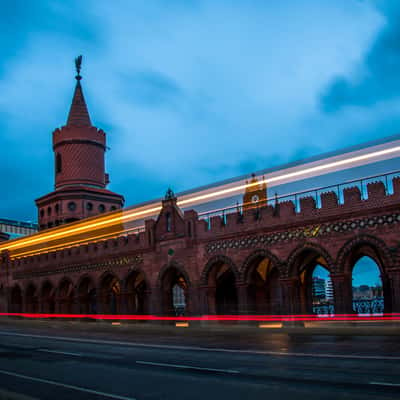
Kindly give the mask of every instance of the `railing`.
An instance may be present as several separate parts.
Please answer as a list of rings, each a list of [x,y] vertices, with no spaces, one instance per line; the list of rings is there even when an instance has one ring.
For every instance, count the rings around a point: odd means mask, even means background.
[[[362,200],[366,200],[368,197],[367,185],[370,183],[379,181],[384,184],[386,194],[393,194],[393,186],[392,179],[396,177],[400,177],[400,170],[397,170],[384,174],[369,176],[358,179],[350,180],[337,184],[314,188],[310,189],[272,197],[268,197],[265,204],[263,201],[263,206],[268,205],[274,206],[284,201],[293,201],[296,212],[300,211],[300,200],[305,197],[313,197],[317,208],[321,208],[321,199],[320,195],[325,192],[334,191],[337,196],[339,204],[343,204],[344,200],[343,195],[343,190],[352,187],[358,187],[360,191]],[[243,214],[244,207],[251,207],[257,212],[260,207],[253,203],[242,204],[236,203],[238,204],[200,213],[198,218],[205,219],[210,227],[210,217],[217,216],[221,217],[224,223],[226,223],[226,215],[232,213],[237,212],[239,219]]]
[[[361,299],[353,300],[353,310],[358,314],[380,314],[384,312],[384,298],[382,297],[375,297],[377,298],[369,299]]]
[[[335,313],[334,306],[334,304],[332,303],[328,303],[324,304],[313,304],[312,309],[314,314],[319,315],[331,315]]]

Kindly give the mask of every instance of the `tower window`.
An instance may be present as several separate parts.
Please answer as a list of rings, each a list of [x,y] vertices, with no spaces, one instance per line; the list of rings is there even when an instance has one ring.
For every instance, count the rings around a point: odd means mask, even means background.
[[[171,232],[171,215],[172,214],[168,213],[166,215],[166,230],[167,232]]]
[[[93,204],[91,202],[87,202],[89,203],[86,203],[86,208],[88,211],[92,211],[93,209]]]
[[[100,204],[98,207],[99,212],[104,212],[105,211],[105,207],[104,204]]]
[[[48,206],[47,211],[48,216],[50,216],[52,212],[52,210],[50,206],[49,208]]]
[[[62,154],[58,153],[56,155],[56,174],[61,173],[62,169],[62,160],[61,155]]]
[[[69,201],[68,206],[69,211],[75,211],[76,209],[76,203],[74,202],[70,202]]]

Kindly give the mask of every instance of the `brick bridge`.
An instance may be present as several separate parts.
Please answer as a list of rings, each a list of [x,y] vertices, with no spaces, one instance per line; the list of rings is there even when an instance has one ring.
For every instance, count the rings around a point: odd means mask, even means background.
[[[400,312],[400,177],[392,180],[393,193],[388,195],[384,183],[379,181],[368,184],[366,200],[358,187],[345,188],[340,194],[343,201],[339,203],[336,191],[326,192],[319,195],[317,208],[315,197],[304,197],[299,200],[299,211],[291,200],[242,211],[236,210],[205,220],[192,210],[183,212],[178,208],[174,197],[163,200],[158,220],[147,220],[143,232],[19,259],[11,259],[6,250],[1,253],[0,285],[1,311],[15,312],[151,314],[166,315],[174,313],[179,309],[187,315],[246,313],[278,314],[312,313],[312,272],[318,264],[329,272],[333,288],[335,313],[352,313],[352,271],[356,262],[363,256],[371,258],[379,269],[382,282],[385,312]]]

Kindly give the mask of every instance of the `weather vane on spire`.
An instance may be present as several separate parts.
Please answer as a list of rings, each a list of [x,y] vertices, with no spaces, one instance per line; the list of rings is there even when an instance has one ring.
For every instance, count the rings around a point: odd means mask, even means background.
[[[76,74],[76,79],[79,80],[81,79],[81,75],[80,75],[82,60],[82,55],[79,55],[79,56],[75,58],[75,64],[77,75]]]

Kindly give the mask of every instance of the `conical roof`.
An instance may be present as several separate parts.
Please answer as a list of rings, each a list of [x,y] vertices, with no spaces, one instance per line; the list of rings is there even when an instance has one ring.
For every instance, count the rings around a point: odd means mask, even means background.
[[[67,122],[67,126],[91,126],[91,122],[87,107],[85,101],[83,94],[82,87],[80,82],[81,76],[77,75],[76,77],[77,81],[69,113]]]

